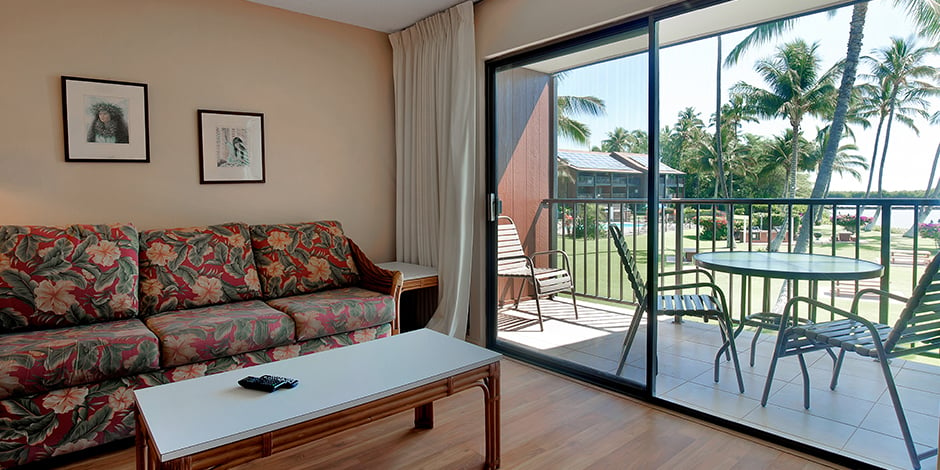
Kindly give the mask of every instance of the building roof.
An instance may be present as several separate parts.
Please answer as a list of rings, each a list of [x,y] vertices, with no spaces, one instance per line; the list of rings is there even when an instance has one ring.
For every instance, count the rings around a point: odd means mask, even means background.
[[[644,154],[620,152],[616,152],[611,154],[624,160],[626,164],[644,172],[648,171],[648,164],[647,166],[648,156]],[[659,170],[660,174],[684,174],[684,173],[661,162],[659,164]]]
[[[648,170],[646,154],[640,154],[620,152],[594,152],[574,150],[558,150],[558,158],[573,168],[580,171],[594,171],[639,174],[646,173]],[[660,174],[685,174],[660,162]]]
[[[570,166],[580,171],[593,171],[616,172],[637,174],[642,173],[636,169],[629,166],[609,153],[566,150],[558,150],[558,157]]]

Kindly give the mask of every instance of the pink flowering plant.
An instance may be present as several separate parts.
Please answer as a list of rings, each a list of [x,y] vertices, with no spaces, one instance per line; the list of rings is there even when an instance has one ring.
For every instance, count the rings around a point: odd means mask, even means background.
[[[855,233],[857,227],[867,225],[872,221],[872,217],[866,216],[860,216],[856,222],[856,216],[852,214],[844,214],[836,216],[836,224],[844,228],[850,232]]]
[[[701,217],[698,222],[700,228],[699,239],[704,240],[712,240],[710,239],[722,240],[727,239],[728,233],[728,222],[726,218],[722,217],[715,218],[709,217]],[[736,231],[742,231],[744,225],[742,221],[736,220],[734,224]]]
[[[928,238],[933,240],[938,248],[940,248],[940,224],[931,223],[929,224],[920,224],[919,228],[920,236],[924,238]]]

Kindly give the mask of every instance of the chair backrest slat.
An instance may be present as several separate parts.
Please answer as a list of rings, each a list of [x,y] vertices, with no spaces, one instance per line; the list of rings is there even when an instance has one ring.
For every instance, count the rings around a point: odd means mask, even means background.
[[[622,263],[623,267],[626,272],[637,301],[641,306],[645,305],[647,290],[634,256],[630,250],[626,246],[620,227],[611,224],[609,229]]]
[[[517,230],[513,220],[507,216],[500,216],[498,219],[497,232],[497,269],[498,273],[504,271],[527,268],[527,263],[525,259],[516,257],[525,256]],[[512,257],[516,259],[505,259]]]
[[[928,304],[940,302],[940,292],[929,292],[924,295],[922,301],[924,304]]]
[[[924,273],[888,337],[885,343],[885,349],[889,356],[895,356],[911,354],[915,351],[935,349],[940,349],[940,293],[940,253],[926,267]]]
[[[929,325],[922,325],[910,327],[906,330],[905,334],[901,335],[900,340],[902,343],[925,342],[934,339],[934,337],[940,329],[940,325],[934,324]]]
[[[907,355],[918,354],[928,352],[936,352],[940,347],[940,343],[921,343],[921,344],[911,347],[900,349],[903,351],[903,355]],[[912,344],[910,343],[902,343],[900,344]],[[893,355],[897,356],[898,354]]]

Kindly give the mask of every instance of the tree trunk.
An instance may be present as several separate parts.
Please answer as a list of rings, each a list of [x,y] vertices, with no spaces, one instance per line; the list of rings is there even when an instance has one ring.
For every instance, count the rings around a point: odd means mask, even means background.
[[[832,122],[830,126],[830,133],[812,192],[811,198],[823,198],[831,180],[833,164],[836,156],[844,127],[850,99],[855,81],[868,5],[867,1],[854,4],[849,35],[845,63]],[[794,252],[799,253],[807,252],[812,235],[813,229],[810,211],[806,210],[802,217]],[[787,299],[787,283],[784,283],[775,303],[774,311],[782,312]]]
[[[785,191],[785,197],[793,199],[796,197],[796,173],[798,168],[798,164],[800,127],[800,118],[797,117],[791,120],[793,131],[793,140],[791,144],[791,152],[790,165],[787,177],[787,188]],[[781,227],[773,237],[768,245],[768,252],[778,252],[790,225],[790,214],[787,214]],[[772,226],[769,232],[773,236]]]
[[[843,133],[850,100],[855,82],[868,6],[868,2],[859,2],[854,5],[850,26],[845,63],[833,117],[818,174],[810,197],[816,199],[823,198],[830,184],[835,160]],[[795,252],[807,252],[812,230],[807,210],[804,218],[795,248]]]
[[[716,189],[726,198],[730,198],[730,194],[728,190],[724,165],[723,146],[721,132],[721,94],[722,50],[721,35],[717,36],[717,60],[718,60],[716,76],[716,88],[718,91],[716,101],[715,127],[716,155],[717,162],[716,177]]]
[[[896,86],[891,95],[887,124],[885,131],[884,146],[883,144],[881,159],[879,163],[878,181],[878,185],[877,189],[879,198],[883,197],[883,173],[889,144],[890,134],[893,122],[895,103],[897,91]],[[881,206],[878,206],[872,220],[862,229],[866,231],[871,231],[876,224],[881,213]]]
[[[933,161],[927,187],[924,193],[924,198],[930,198],[936,191],[932,189],[936,173],[937,167],[940,162],[940,142],[938,144]],[[931,212],[932,207],[928,206],[923,208],[923,211],[916,218],[914,223],[903,236],[909,238],[913,238],[915,231],[927,218]],[[940,189],[940,184],[937,185],[938,189]]]
[[[885,117],[884,115],[880,115],[876,133],[876,138],[870,164],[869,172],[870,172],[865,194],[865,198],[869,198],[875,175],[875,170],[881,134]]]

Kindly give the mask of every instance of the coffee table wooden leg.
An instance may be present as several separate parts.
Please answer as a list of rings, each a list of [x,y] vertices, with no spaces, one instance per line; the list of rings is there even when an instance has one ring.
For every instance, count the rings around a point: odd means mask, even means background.
[[[433,410],[433,402],[415,407],[415,427],[421,429],[430,429],[434,427]]]
[[[161,470],[191,470],[191,459],[188,457],[183,457],[160,464],[158,465]]]
[[[141,418],[139,413],[135,413],[136,433],[135,431],[136,470],[147,470],[147,459],[146,432]]]
[[[500,372],[499,361],[490,365],[490,376],[484,379],[485,407],[485,468],[489,470],[494,470],[500,467],[500,405],[499,378]]]

